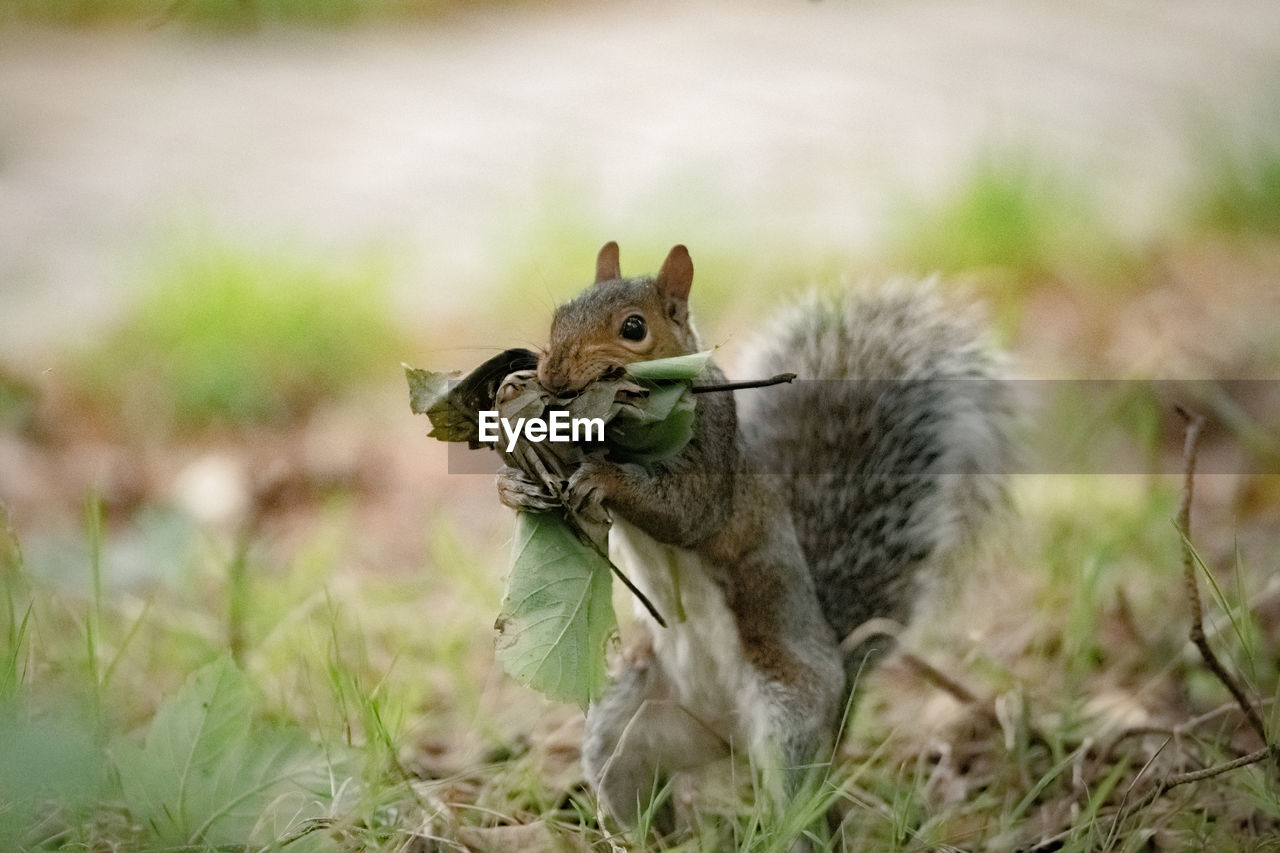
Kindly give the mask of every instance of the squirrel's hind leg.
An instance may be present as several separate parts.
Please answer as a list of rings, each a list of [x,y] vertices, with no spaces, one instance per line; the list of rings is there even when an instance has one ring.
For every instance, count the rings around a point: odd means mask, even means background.
[[[747,704],[754,713],[750,713],[749,752],[759,795],[771,805],[773,821],[792,823],[792,816],[812,809],[810,800],[829,773],[837,726],[836,715],[841,692],[838,680],[826,683],[816,690],[813,685],[779,682],[759,672],[754,687],[756,697]],[[809,828],[796,823],[797,832]]]
[[[675,699],[659,662],[651,657],[629,663],[602,698],[588,710],[582,758],[588,779],[603,811],[624,825],[635,826],[671,773],[700,767],[728,754],[728,746],[721,736],[693,715]],[[674,830],[674,812],[669,801],[652,817],[654,826],[663,834]]]

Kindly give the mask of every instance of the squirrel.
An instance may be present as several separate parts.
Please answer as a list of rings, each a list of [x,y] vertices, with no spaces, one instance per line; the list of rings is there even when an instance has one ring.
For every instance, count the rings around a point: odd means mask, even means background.
[[[876,659],[883,644],[841,641],[870,619],[908,620],[927,583],[963,550],[1002,502],[1011,452],[1011,407],[976,325],[947,308],[931,284],[861,298],[809,299],[789,309],[752,353],[754,376],[794,371],[800,382],[747,392],[697,394],[692,438],[677,455],[649,468],[590,455],[569,477],[567,502],[599,502],[610,515],[609,556],[662,609],[678,618],[662,628],[641,608],[620,669],[604,695],[587,710],[583,767],[603,811],[624,824],[635,824],[667,777],[745,748],[772,796],[795,796],[810,772],[833,747],[853,683]],[[609,242],[598,253],[594,285],[553,312],[549,344],[537,360],[537,378],[551,393],[569,397],[604,376],[615,376],[630,362],[702,351],[688,308],[694,267],[686,247],[674,246],[655,277],[622,277],[617,243]],[[497,478],[500,501],[518,510],[543,511],[558,505],[541,486],[514,467],[504,467]],[[725,375],[711,362],[698,382],[720,385]],[[659,811],[659,827],[672,817]]]

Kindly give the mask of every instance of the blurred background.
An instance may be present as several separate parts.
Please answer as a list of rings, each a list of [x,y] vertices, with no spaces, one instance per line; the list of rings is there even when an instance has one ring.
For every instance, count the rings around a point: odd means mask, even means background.
[[[492,666],[490,627],[499,602],[511,521],[486,477],[447,474],[447,453],[410,413],[400,365],[467,370],[500,349],[541,343],[552,307],[589,283],[598,246],[619,240],[624,274],[653,273],[673,243],[689,245],[697,270],[693,299],[702,332],[730,364],[791,293],[936,272],[985,307],[1017,377],[1269,379],[1280,378],[1280,5],[1269,0],[1069,3],[1017,0],[464,3],[444,0],[9,0],[0,9],[0,557],[7,597],[6,754],[25,756],[0,790],[25,790],[3,836],[18,843],[148,843],[199,837],[200,818],[160,830],[101,751],[116,737],[137,739],[192,672],[226,650],[254,686],[254,719],[360,755],[360,797],[319,797],[308,807],[372,844],[404,844],[415,820],[487,828],[459,802],[523,820],[582,793],[573,766],[575,716],[509,684]],[[1038,627],[1076,638],[1039,657],[1001,643],[998,623],[967,635],[1012,672],[1070,692],[1116,674],[1072,643],[1094,649],[1117,602],[1159,621],[1171,600],[1144,572],[1175,559],[1173,480],[1154,476],[1024,479],[1019,553],[994,569],[1015,574],[1010,610],[1080,600]],[[1280,553],[1277,471],[1276,394],[1263,382],[1255,399],[1201,399],[1223,423],[1204,451],[1222,473],[1202,483],[1209,565],[1254,565],[1246,600],[1265,586]],[[1069,423],[1079,436],[1116,436],[1142,453],[1175,457],[1180,437],[1165,400],[1145,389]],[[405,779],[451,780],[439,806],[406,805]],[[107,766],[70,797],[62,768]],[[254,822],[225,829],[231,839],[271,832]],[[1274,606],[1259,631],[1276,643]]]

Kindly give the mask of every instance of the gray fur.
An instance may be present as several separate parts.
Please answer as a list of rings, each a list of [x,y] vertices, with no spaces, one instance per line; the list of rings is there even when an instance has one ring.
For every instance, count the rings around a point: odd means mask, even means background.
[[[849,295],[839,299],[813,297],[790,311],[753,351],[753,364],[744,368],[744,377],[795,371],[801,381],[793,385],[740,395],[740,422],[751,454],[766,460],[787,485],[793,520],[815,581],[824,615],[842,638],[870,618],[885,617],[905,623],[920,595],[920,586],[973,541],[986,518],[1003,501],[1005,476],[1010,466],[1011,399],[973,318],[958,313],[941,299],[932,281],[909,286],[899,281],[867,296]]]

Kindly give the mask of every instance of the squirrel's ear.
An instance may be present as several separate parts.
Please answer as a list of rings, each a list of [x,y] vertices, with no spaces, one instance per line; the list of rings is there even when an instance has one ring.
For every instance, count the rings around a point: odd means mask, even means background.
[[[693,264],[685,245],[677,245],[671,249],[655,281],[658,290],[667,304],[668,313],[673,319],[682,322],[687,315],[687,304],[693,276]]]
[[[616,242],[610,241],[603,246],[597,255],[595,284],[621,278],[619,258],[619,247]]]

